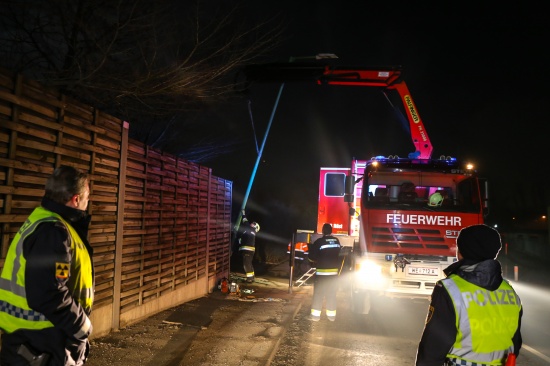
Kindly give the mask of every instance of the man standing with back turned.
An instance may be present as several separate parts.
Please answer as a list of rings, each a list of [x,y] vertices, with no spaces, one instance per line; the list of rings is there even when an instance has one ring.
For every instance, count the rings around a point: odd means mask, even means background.
[[[1,366],[16,365],[50,365],[79,366],[85,363],[89,350],[88,338],[92,331],[90,317],[93,301],[93,276],[92,249],[87,239],[91,217],[86,213],[90,192],[88,176],[72,167],[60,165],[47,180],[41,205],[34,210],[15,236],[9,248],[0,279],[0,326],[2,330],[0,360]]]
[[[521,328],[522,307],[520,299],[510,284],[502,278],[501,264],[495,260],[502,246],[499,233],[494,229],[485,225],[474,225],[461,229],[457,239],[457,261],[445,269],[446,279],[438,281],[433,291],[425,326],[417,353],[416,366],[466,365],[471,366],[498,366],[505,365],[506,359],[517,356],[522,345]]]
[[[314,290],[311,309],[310,320],[315,321],[319,321],[321,316],[323,305],[323,300],[325,300],[326,316],[329,321],[334,321],[336,316],[336,307],[337,303],[336,298],[339,285],[338,280],[343,260],[339,256],[341,248],[340,242],[336,237],[332,236],[332,226],[326,222],[322,228],[322,232],[323,236],[315,241],[309,248],[309,260],[316,269],[314,281]]]

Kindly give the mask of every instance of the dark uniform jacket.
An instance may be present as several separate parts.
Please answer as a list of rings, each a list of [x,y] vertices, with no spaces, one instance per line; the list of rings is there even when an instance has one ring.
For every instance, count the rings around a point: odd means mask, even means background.
[[[52,276],[52,269],[58,263],[70,263],[72,258],[70,238],[67,229],[59,223],[44,222],[26,239],[23,245],[24,256],[27,260],[25,277],[27,302],[31,308],[45,315],[55,327],[38,330],[19,330],[10,334],[2,334],[2,348],[0,364],[9,364],[15,358],[20,358],[15,354],[20,344],[28,344],[40,353],[47,353],[51,355],[50,364],[64,365],[65,352],[71,353],[73,359],[82,358],[84,354],[88,352],[88,339],[77,339],[73,337],[83,325],[90,314],[86,314],[84,308],[72,297],[65,281],[61,281]],[[91,217],[85,211],[77,210],[44,198],[42,202],[42,207],[59,215],[68,222],[77,232],[84,243],[92,259],[93,251],[87,240],[88,228]]]
[[[308,247],[309,251],[308,258],[310,262],[315,262],[311,265],[317,269],[317,271],[335,269],[339,271],[343,260],[339,256],[341,246],[338,239],[331,235],[327,235],[318,239]]]
[[[416,362],[416,366],[441,366],[457,338],[456,317],[453,303],[449,294],[442,284],[438,281],[432,293],[430,308],[426,325],[418,348]],[[467,281],[490,291],[496,290],[503,280],[500,262],[496,260],[486,260],[476,264],[469,263],[465,260],[461,260],[444,269],[446,275],[456,274]],[[514,353],[518,355],[522,344],[521,329],[521,319],[523,310],[521,309],[517,329],[513,337]]]
[[[251,253],[254,253],[255,249],[255,244],[256,232],[254,228],[252,228],[248,222],[247,222],[242,225],[242,231],[240,237],[239,249],[242,253],[243,251]]]

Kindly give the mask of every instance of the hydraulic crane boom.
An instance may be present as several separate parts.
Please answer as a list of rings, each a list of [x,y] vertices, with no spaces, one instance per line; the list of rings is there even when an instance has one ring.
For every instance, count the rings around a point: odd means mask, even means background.
[[[400,67],[346,67],[329,65],[307,64],[292,63],[284,64],[266,64],[250,65],[245,70],[248,81],[277,82],[313,81],[320,85],[364,86],[384,88],[384,92],[394,89],[400,95],[409,123],[411,138],[416,150],[409,157],[417,159],[430,159],[433,147],[406,83],[402,80]]]

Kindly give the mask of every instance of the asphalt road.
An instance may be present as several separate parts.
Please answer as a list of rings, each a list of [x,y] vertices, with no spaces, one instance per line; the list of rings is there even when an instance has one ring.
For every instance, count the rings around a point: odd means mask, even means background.
[[[400,299],[380,298],[373,306],[368,316],[355,316],[350,313],[347,293],[340,291],[339,298],[337,321],[333,323],[327,321],[316,323],[308,320],[308,299],[298,313],[293,324],[286,333],[281,345],[274,358],[273,366],[296,365],[312,366],[357,365],[371,366],[380,365],[391,366],[414,365],[416,350],[426,316],[428,301],[419,299]],[[525,314],[522,328],[524,343],[520,356],[517,361],[517,366],[540,366],[550,364],[549,342],[550,311],[548,307],[548,290],[542,294],[539,288],[521,282],[515,284],[524,304]]]
[[[253,284],[245,284],[242,276],[232,273],[232,278],[240,284],[240,294],[223,294],[219,291],[162,312],[110,335],[96,339],[92,339],[90,356],[87,365],[96,366],[107,366],[116,365],[125,366],[146,365],[157,366],[198,365],[269,365],[285,332],[289,327],[305,299],[311,297],[309,286],[289,291],[288,280],[280,277],[261,277]]]
[[[325,320],[318,322],[312,322],[308,320],[308,306],[302,307],[293,324],[286,333],[281,346],[276,354],[272,365],[279,366],[287,365],[322,366],[347,365],[385,365],[390,366],[413,365],[419,338],[422,330],[428,304],[428,300],[412,299],[379,299],[373,307],[369,315],[353,315],[349,308],[348,294],[340,290],[338,297],[337,321],[333,322]]]
[[[284,264],[276,268],[272,268],[253,285],[241,283],[241,296],[221,294],[218,290],[209,295],[163,312],[106,337],[92,340],[92,350],[88,364],[92,366],[175,365],[306,365],[325,366],[344,365],[383,365],[387,366],[413,364],[428,305],[427,300],[413,299],[379,299],[368,316],[353,316],[349,310],[349,295],[344,287],[339,293],[337,322],[332,323],[322,319],[318,324],[308,320],[311,298],[311,286],[288,289],[288,267]],[[548,269],[537,264],[516,261],[511,257],[501,259],[505,272],[522,298],[525,311],[522,329],[525,344],[516,366],[537,366],[550,364],[550,317],[548,281]],[[235,280],[240,281],[242,275],[235,273]],[[513,278],[518,271],[518,282]]]

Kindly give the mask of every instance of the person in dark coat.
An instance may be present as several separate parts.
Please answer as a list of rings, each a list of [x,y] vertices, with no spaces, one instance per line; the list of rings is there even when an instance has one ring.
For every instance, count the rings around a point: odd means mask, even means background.
[[[243,262],[243,267],[245,274],[247,283],[251,283],[255,281],[255,274],[253,265],[253,261],[255,253],[255,244],[256,234],[260,229],[260,225],[256,222],[249,222],[243,210],[242,222],[240,227],[239,244],[239,252],[241,253]]]
[[[323,305],[323,301],[325,301],[326,314],[328,321],[334,321],[336,317],[336,307],[337,303],[336,298],[337,292],[339,285],[338,280],[343,261],[339,255],[341,247],[339,240],[332,235],[332,226],[326,222],[322,228],[322,232],[323,236],[315,241],[309,248],[309,253],[308,260],[312,263],[311,266],[316,268],[314,282],[314,290],[311,308],[310,320],[315,321],[320,321]]]
[[[29,365],[33,359],[32,365],[79,366],[85,363],[89,350],[88,338],[93,330],[90,318],[93,302],[93,251],[87,239],[91,216],[86,212],[90,192],[88,176],[72,167],[60,165],[47,180],[41,205],[34,210],[15,236],[9,248],[0,279],[0,326],[2,330],[0,360],[0,365]]]
[[[494,229],[485,225],[474,225],[461,229],[457,239],[457,261],[444,270],[447,279],[438,281],[433,291],[424,330],[418,347],[415,365],[420,366],[463,365],[504,365],[509,354],[518,355],[522,345],[521,328],[521,320],[523,312],[520,298],[509,283],[503,277],[500,263],[495,259],[502,246],[499,233]]]

